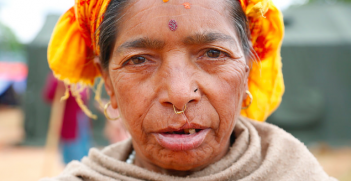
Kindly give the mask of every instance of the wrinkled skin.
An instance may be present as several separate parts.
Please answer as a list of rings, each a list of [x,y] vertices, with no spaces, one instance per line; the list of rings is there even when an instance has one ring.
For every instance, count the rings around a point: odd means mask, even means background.
[[[191,9],[185,9],[182,0],[164,3],[160,0],[134,0],[127,6],[125,15],[120,21],[118,27],[118,35],[108,69],[102,71],[106,89],[110,97],[112,107],[119,110],[126,127],[131,134],[136,155],[135,164],[141,167],[161,173],[183,176],[204,168],[222,158],[227,152],[229,148],[230,137],[235,125],[235,121],[240,115],[241,104],[247,87],[247,78],[249,71],[244,54],[229,14],[230,8],[223,0],[194,0],[188,1],[191,5]],[[161,146],[156,139],[154,134],[165,128],[180,128],[190,122],[211,129],[200,146],[190,150],[182,151],[169,150]],[[127,42],[136,40],[142,38],[150,40],[153,46],[143,46],[135,47],[125,46]],[[171,31],[168,26],[168,22],[172,19],[176,20],[178,27],[176,31]],[[187,104],[187,108],[184,114],[174,114],[173,105],[180,110]],[[210,41],[200,41],[212,33],[223,38],[215,38]]]

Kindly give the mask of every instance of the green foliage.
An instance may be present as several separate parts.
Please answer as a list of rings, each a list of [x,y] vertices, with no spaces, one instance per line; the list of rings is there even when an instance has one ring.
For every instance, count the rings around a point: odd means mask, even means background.
[[[23,50],[23,46],[22,45],[18,40],[15,35],[10,28],[6,26],[0,22],[0,52],[20,52]]]

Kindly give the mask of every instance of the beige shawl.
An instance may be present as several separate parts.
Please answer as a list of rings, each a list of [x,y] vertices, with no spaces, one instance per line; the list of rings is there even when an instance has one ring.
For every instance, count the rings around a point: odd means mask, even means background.
[[[125,181],[148,180],[160,180],[167,181],[171,180],[194,181],[204,180],[208,181],[213,180],[268,181],[332,181],[337,180],[327,175],[314,157],[305,146],[291,135],[283,130],[271,124],[255,122],[241,117],[237,123],[234,130],[236,138],[235,142],[231,147],[227,155],[217,162],[200,171],[194,173],[186,177],[174,177],[152,172],[134,165],[127,164],[125,161],[132,150],[131,140],[126,141],[109,146],[101,151],[97,149],[91,149],[88,157],[83,158],[81,162],[74,161],[67,165],[62,174],[55,178],[49,179],[44,179],[41,181],[51,181],[55,180],[66,181],[79,181],[83,180],[96,181],[110,181],[121,180]]]

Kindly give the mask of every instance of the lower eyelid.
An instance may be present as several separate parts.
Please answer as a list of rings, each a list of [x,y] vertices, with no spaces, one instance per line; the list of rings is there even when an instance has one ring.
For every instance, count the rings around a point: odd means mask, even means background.
[[[225,58],[229,58],[230,56],[222,52],[221,53],[219,56],[220,57],[213,58],[206,56],[206,58],[213,59],[218,59]]]

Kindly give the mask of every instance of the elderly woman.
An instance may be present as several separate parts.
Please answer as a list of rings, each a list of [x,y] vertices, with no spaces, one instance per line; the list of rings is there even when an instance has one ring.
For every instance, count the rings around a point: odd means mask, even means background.
[[[76,92],[74,84],[93,86],[95,78],[102,76],[106,90],[110,97],[110,102],[104,106],[106,110],[110,105],[119,114],[132,138],[110,146],[102,150],[92,149],[88,156],[79,161],[72,161],[61,174],[53,180],[185,180],[243,180],[247,181],[278,180],[316,180],[335,180],[326,174],[316,160],[303,144],[289,134],[275,126],[263,122],[279,105],[284,88],[281,70],[280,48],[283,35],[283,25],[281,13],[270,0],[76,0],[75,6],[63,15],[56,26],[48,51],[49,64],[56,77],[62,80]],[[119,119],[111,114],[105,110],[108,119]],[[89,116],[94,117],[85,106],[80,105]]]

